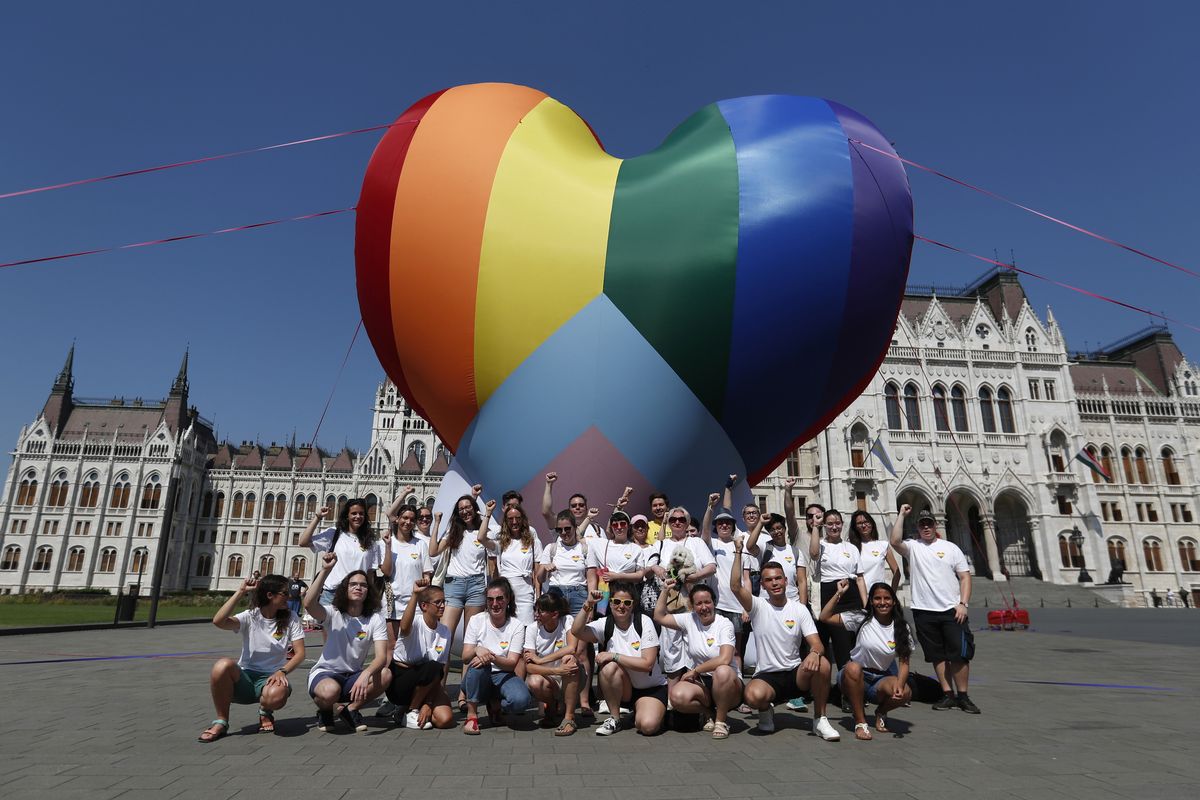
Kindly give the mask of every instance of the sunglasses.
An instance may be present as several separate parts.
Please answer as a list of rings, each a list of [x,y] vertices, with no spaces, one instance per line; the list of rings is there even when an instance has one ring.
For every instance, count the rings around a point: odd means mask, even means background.
[[[623,528],[628,526],[628,522],[624,521],[610,521],[610,526],[614,528]]]
[[[562,534],[569,533],[575,530],[573,526],[566,526],[564,527],[556,527],[555,530],[558,533]]]
[[[426,603],[431,604],[435,606],[441,607],[445,607],[446,603],[445,598],[441,600],[431,601],[425,601]]]
[[[672,517],[668,520],[670,524],[686,524],[690,521],[684,517]]]
[[[610,606],[619,607],[630,607],[634,604],[632,599],[610,599]]]
[[[417,518],[418,521],[425,522],[430,522],[434,519],[432,515],[419,515]]]
[[[364,582],[352,582],[348,584],[348,588],[367,588],[368,584]]]

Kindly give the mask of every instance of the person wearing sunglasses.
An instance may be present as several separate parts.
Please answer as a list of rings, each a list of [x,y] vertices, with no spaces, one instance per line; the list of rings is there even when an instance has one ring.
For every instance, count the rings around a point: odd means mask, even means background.
[[[642,548],[630,538],[630,520],[628,514],[619,510],[613,512],[609,522],[610,538],[591,547],[589,554],[587,581],[589,591],[599,591],[606,599],[610,583],[616,582],[640,584],[646,571],[642,565]],[[597,613],[603,615],[607,605],[603,599],[598,606]]]
[[[542,727],[556,727],[555,735],[561,737],[573,735],[579,729],[575,719],[581,684],[589,680],[581,662],[578,643],[570,632],[574,620],[569,614],[565,599],[559,594],[545,594],[538,598],[535,608],[536,621],[526,626],[523,657],[527,685],[531,693],[543,706]]]
[[[236,590],[214,616],[212,624],[221,629],[240,633],[242,642],[241,654],[237,660],[226,658],[219,659],[211,670],[210,685],[216,716],[209,728],[200,734],[199,742],[210,743],[228,734],[231,703],[259,705],[259,732],[274,733],[274,712],[284,707],[291,692],[288,677],[305,659],[305,638],[299,615],[292,613],[289,607],[289,583],[283,576],[269,574],[259,579],[249,578]],[[247,593],[254,593],[254,607],[234,615],[233,611]],[[289,646],[294,649],[291,658],[287,656]]]
[[[526,626],[534,621],[534,599],[540,591],[538,565],[543,549],[523,507],[516,502],[503,507],[501,528],[495,548],[488,556],[493,559],[496,575],[508,579],[513,589],[516,601],[516,615]]]
[[[596,730],[597,735],[606,736],[617,732],[621,729],[620,708],[624,705],[633,707],[635,728],[644,735],[653,735],[661,728],[667,705],[667,683],[659,666],[658,653],[659,636],[651,618],[642,614],[640,608],[635,605],[635,589],[628,584],[612,584],[608,617],[588,622],[600,598],[598,592],[590,595],[584,607],[585,613],[574,617],[571,632],[579,641],[600,646],[596,661],[598,685],[611,715]]]
[[[386,690],[387,698],[394,706],[393,720],[396,725],[420,730],[433,728],[446,729],[454,727],[453,713],[444,682],[445,669],[450,653],[451,632],[441,620],[447,606],[442,587],[431,586],[427,576],[416,579],[408,591],[412,600],[406,606],[399,623],[390,669],[392,678]]]
[[[543,591],[555,592],[564,596],[568,603],[570,613],[575,616],[580,612],[588,595],[588,582],[587,575],[590,547],[597,544],[580,539],[578,532],[580,528],[571,512],[563,511],[558,514],[554,529],[557,539],[544,548],[540,557],[541,583]],[[584,523],[590,524],[591,514],[585,514]]]
[[[515,616],[515,601],[511,585],[506,578],[496,578],[489,582],[485,591],[485,613],[474,616],[464,632],[463,651],[464,672],[462,686],[467,706],[467,719],[464,725],[464,734],[477,736],[480,732],[478,706],[486,703],[493,728],[503,723],[505,714],[520,713],[526,710],[533,700],[524,680],[517,674],[522,656],[526,628]]]
[[[600,540],[604,539],[604,533],[594,521],[597,514],[589,514],[589,508],[587,499],[584,495],[576,493],[571,496],[568,501],[568,511],[576,526],[578,538],[582,541]],[[542,508],[543,517],[552,530],[557,526],[559,515],[554,512],[553,491],[553,485],[558,479],[557,473],[551,472],[546,474]]]
[[[337,559],[335,552],[322,555],[322,568],[305,595],[305,610],[326,628],[326,641],[320,657],[309,673],[308,690],[318,709],[318,730],[332,732],[335,727],[335,715],[358,733],[368,728],[360,712],[361,707],[384,692],[390,681],[387,628],[378,591],[366,572],[361,570],[352,571],[337,585],[332,603],[327,605],[320,602],[321,589]],[[361,666],[370,651],[375,655],[367,667]]]
[[[387,552],[388,543],[380,539],[368,517],[368,502],[363,499],[349,499],[342,507],[335,526],[327,528],[318,533],[317,528],[330,511],[327,506],[320,508],[301,535],[297,543],[302,547],[309,547],[317,554],[332,552],[337,555],[333,569],[327,577],[328,586],[322,586],[321,604],[329,605],[332,601],[334,589],[351,571],[360,570],[372,576],[377,568],[389,579],[393,563]]]
[[[700,537],[689,536],[687,532],[693,516],[683,507],[677,505],[666,514],[669,534],[652,547],[646,563],[655,576],[660,586],[660,595],[666,593],[667,571],[678,548],[686,548],[691,554],[695,569],[684,581],[684,585],[679,587],[680,593],[686,595],[692,586],[706,581],[715,574],[716,566],[712,553]],[[682,675],[687,663],[682,643],[682,635],[676,630],[667,628],[661,632],[659,638],[659,655],[663,671],[672,685]]]

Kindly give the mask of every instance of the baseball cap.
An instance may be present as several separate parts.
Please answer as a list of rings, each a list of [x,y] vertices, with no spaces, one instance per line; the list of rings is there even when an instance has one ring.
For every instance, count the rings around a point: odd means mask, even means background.
[[[712,519],[715,522],[723,520],[736,521],[731,511],[727,508],[721,507]]]
[[[639,522],[648,524],[648,519],[645,515],[639,514],[632,517],[631,525],[637,525]]]
[[[625,511],[617,510],[613,511],[610,517],[610,521],[619,521],[623,520],[627,522],[630,520],[629,516]]]
[[[919,523],[924,521],[937,522],[933,514],[930,510],[923,510],[918,514],[917,519],[918,524]]]

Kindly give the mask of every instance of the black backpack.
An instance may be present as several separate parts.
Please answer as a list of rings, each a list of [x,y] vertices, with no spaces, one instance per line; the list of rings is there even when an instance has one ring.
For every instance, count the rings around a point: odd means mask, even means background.
[[[615,631],[615,619],[610,613],[606,615],[604,629],[604,635],[603,639],[598,646],[600,651],[606,651]],[[642,635],[643,627],[642,621],[644,615],[637,610],[635,605],[632,620],[632,625],[639,637]],[[657,634],[661,632],[661,627],[656,623],[652,623]]]

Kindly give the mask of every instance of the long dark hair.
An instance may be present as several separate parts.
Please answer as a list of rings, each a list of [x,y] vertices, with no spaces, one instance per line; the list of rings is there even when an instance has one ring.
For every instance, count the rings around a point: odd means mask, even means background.
[[[896,655],[900,659],[905,660],[910,659],[912,652],[911,636],[901,603],[890,584],[883,582],[876,582],[870,588],[867,595],[868,600],[867,611],[874,619],[874,611],[870,604],[870,599],[879,588],[886,591],[893,601],[892,618]]]
[[[410,544],[414,539],[413,531],[416,531],[416,517],[419,516],[419,512],[415,505],[411,504],[407,504],[400,507],[396,513],[396,522],[390,522],[392,532],[398,539],[400,536],[398,518],[406,512],[411,512],[414,516],[413,526],[408,533],[408,538],[400,540]]]
[[[874,541],[879,539],[879,534],[878,527],[873,517],[867,512],[863,510],[856,510],[851,515],[850,520],[849,541],[860,550],[864,541]],[[865,518],[870,524],[873,537],[871,540],[864,540],[858,530],[857,525],[858,520]]]
[[[269,602],[268,594],[286,594],[289,590],[289,580],[283,576],[275,574],[269,574],[260,578],[255,588],[254,595],[255,606],[260,609],[264,608]],[[281,635],[285,633],[291,621],[292,613],[286,604],[275,614],[276,634]]]
[[[507,578],[501,577],[497,577],[488,582],[484,593],[495,588],[500,588],[503,592],[507,600],[506,607],[506,621],[516,617],[516,611],[515,596],[510,582]]]
[[[482,520],[475,498],[471,495],[462,495],[455,501],[449,525],[446,534],[446,546],[451,550],[456,550],[460,547],[467,532],[467,526],[461,520],[458,509],[461,503],[465,500],[471,504],[472,510],[472,532],[477,532]]]
[[[363,602],[362,617],[369,617],[381,608],[381,600],[380,593],[373,578],[364,571],[357,570],[350,573],[339,583],[334,592],[333,606],[344,614],[348,613],[349,600],[348,593],[349,582],[355,575],[362,575],[367,584],[367,590]]]
[[[376,533],[369,520],[369,505],[365,499],[357,498],[346,501],[338,516],[337,523],[338,530],[347,533],[351,532],[349,517],[351,506],[362,505],[364,512],[364,518],[363,522],[355,533],[360,546],[364,550],[368,549],[377,537]]]

